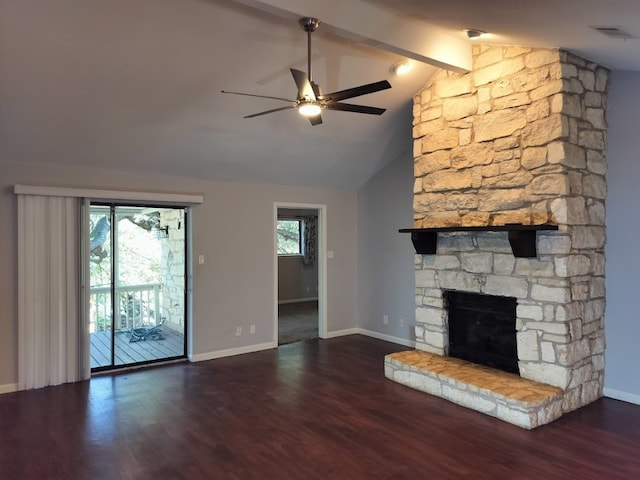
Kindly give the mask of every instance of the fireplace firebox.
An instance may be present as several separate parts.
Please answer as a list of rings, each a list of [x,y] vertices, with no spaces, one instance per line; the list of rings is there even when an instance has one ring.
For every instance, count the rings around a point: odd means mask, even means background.
[[[449,356],[460,358],[475,363],[513,373],[519,374],[516,337],[516,298],[480,294],[456,291],[444,291],[445,307],[448,313],[449,337],[449,343],[448,352]]]

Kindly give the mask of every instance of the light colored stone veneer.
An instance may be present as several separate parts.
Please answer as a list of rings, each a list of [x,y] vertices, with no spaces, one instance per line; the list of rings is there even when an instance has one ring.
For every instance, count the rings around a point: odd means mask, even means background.
[[[538,258],[514,258],[505,233],[484,232],[439,234],[437,255],[416,255],[416,349],[447,355],[448,339],[447,315],[443,303],[443,289],[516,297],[517,301],[517,340],[520,376],[559,387],[563,390],[562,410],[566,412],[594,401],[602,395],[604,364],[604,267],[606,172],[606,108],[607,70],[564,51],[518,47],[474,46],[474,69],[468,75],[442,71],[414,98],[414,227],[473,226],[552,223],[560,226],[558,231],[537,232]]]
[[[498,371],[455,358],[440,356],[417,350],[389,354],[385,358],[385,376],[397,382],[427,393],[441,397],[458,404],[510,422],[523,428],[530,429],[551,422],[562,415],[562,400],[561,389],[522,378],[510,373]]]
[[[162,240],[162,256],[163,262],[162,277],[162,312],[166,319],[166,326],[176,331],[184,333],[185,318],[184,320],[185,307],[184,303],[185,293],[185,228],[184,211],[179,209],[162,209],[160,217],[162,226],[168,226],[168,237]]]

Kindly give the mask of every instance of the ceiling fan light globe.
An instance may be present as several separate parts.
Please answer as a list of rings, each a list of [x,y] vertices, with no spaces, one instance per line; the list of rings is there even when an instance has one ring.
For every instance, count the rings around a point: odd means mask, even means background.
[[[308,103],[304,103],[300,104],[298,108],[298,112],[302,115],[308,117],[315,116],[321,113],[321,106],[316,103],[310,102]]]

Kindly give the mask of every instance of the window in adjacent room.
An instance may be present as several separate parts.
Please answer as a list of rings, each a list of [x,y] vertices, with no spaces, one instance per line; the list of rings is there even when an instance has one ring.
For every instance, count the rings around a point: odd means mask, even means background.
[[[303,223],[301,219],[277,219],[277,251],[278,255],[303,255],[302,244],[303,235],[302,233]]]

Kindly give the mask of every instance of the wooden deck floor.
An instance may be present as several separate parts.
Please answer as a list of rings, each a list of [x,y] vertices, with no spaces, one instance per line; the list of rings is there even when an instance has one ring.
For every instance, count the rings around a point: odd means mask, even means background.
[[[130,342],[130,336],[126,333],[115,333],[115,365],[119,366],[136,363],[175,357],[184,355],[184,335],[163,325],[162,332],[164,339],[158,340],[149,339],[136,342]],[[109,366],[111,362],[111,334],[107,332],[96,332],[91,334],[91,368]]]

